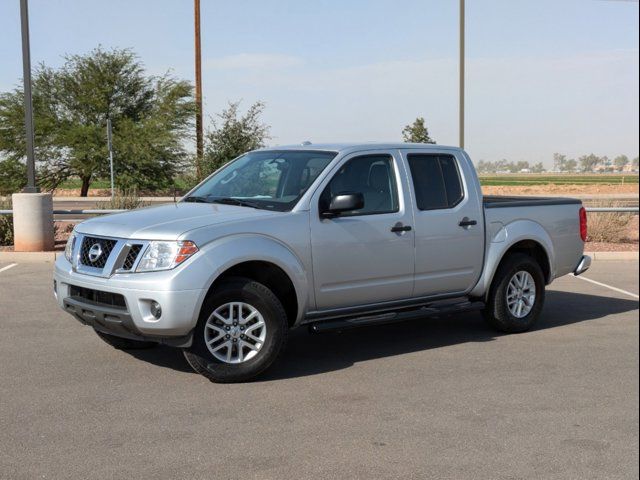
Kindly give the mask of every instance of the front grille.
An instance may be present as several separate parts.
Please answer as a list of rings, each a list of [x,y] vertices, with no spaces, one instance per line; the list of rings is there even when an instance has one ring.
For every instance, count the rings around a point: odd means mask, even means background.
[[[116,244],[116,240],[92,237],[84,237],[81,247],[80,256],[80,263],[87,266],[98,268],[104,268],[111,252]],[[92,247],[93,249],[94,259],[90,256],[92,252]],[[98,245],[99,249],[94,246]],[[95,256],[98,252],[100,255]]]
[[[124,261],[122,266],[122,270],[131,270],[143,246],[139,244],[135,244],[130,247],[130,249]]]
[[[69,296],[87,301],[93,304],[105,306],[122,309],[126,309],[126,303],[123,295],[113,293],[90,289],[73,285],[69,285]]]

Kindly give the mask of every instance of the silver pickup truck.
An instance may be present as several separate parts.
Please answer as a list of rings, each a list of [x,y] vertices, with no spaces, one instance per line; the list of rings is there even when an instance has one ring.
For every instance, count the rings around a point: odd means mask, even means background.
[[[484,197],[470,157],[460,148],[405,143],[395,144],[302,145],[252,151],[227,164],[198,185],[179,202],[90,219],[77,225],[55,267],[54,292],[60,307],[94,329],[101,338],[116,348],[147,348],[161,343],[181,348],[192,368],[214,382],[236,382],[251,379],[271,365],[283,348],[289,329],[305,325],[315,332],[479,309],[491,325],[502,332],[521,332],[531,327],[542,311],[546,286],[559,276],[584,273],[592,261],[582,253],[586,236],[586,213],[579,200],[558,198]]]

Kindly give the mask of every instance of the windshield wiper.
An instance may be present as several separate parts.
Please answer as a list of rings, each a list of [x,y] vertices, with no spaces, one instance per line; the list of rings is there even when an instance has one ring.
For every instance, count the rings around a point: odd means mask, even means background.
[[[247,200],[230,197],[220,197],[209,200],[209,202],[214,203],[218,203],[222,204],[242,206],[247,207],[259,209],[260,205]]]
[[[209,201],[206,197],[198,196],[190,196],[183,199],[184,202],[201,203],[210,203],[210,199]]]

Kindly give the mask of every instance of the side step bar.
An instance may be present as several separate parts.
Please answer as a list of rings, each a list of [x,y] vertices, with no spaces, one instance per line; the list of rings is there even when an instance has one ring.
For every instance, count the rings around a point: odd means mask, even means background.
[[[333,331],[341,331],[362,326],[394,323],[417,318],[424,318],[470,311],[480,310],[484,307],[484,303],[477,301],[459,301],[455,303],[449,302],[439,302],[408,310],[373,314],[364,316],[346,317],[337,319],[325,320],[319,320],[309,324],[309,331],[316,333],[321,333]]]

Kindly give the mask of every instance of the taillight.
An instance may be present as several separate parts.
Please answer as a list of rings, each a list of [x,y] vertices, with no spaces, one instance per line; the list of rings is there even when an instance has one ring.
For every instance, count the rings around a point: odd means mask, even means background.
[[[587,238],[588,231],[587,224],[587,218],[586,209],[582,206],[579,211],[580,229],[580,235],[583,242],[586,242]]]

